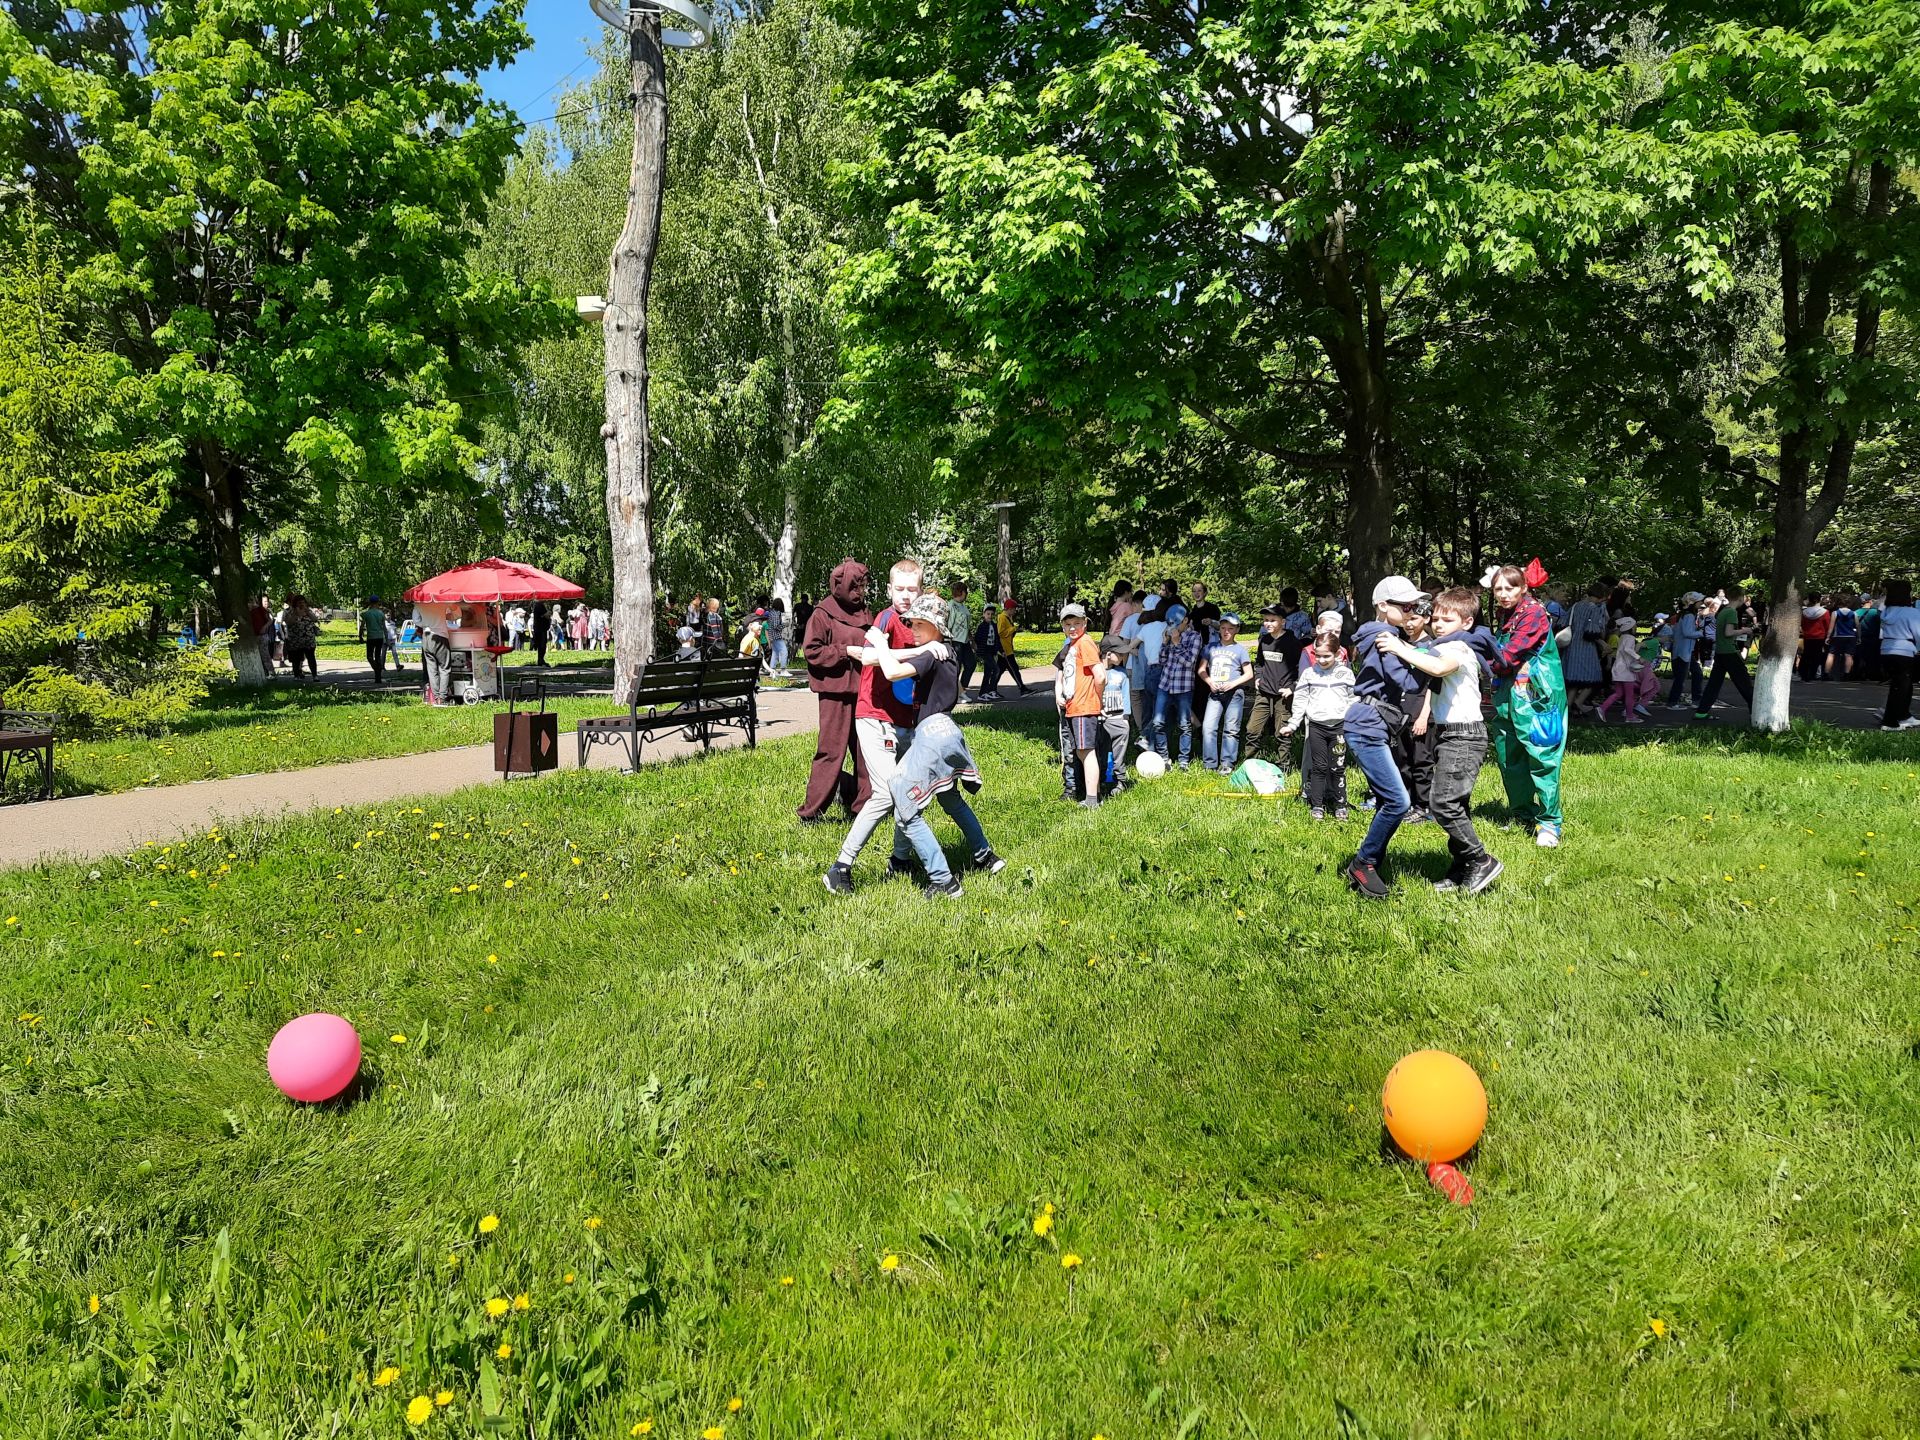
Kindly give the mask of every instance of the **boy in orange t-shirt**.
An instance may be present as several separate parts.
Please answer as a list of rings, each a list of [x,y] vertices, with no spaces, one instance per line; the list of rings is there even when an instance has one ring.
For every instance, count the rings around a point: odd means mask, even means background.
[[[1099,759],[1102,701],[1106,672],[1093,639],[1087,634],[1088,618],[1084,606],[1070,602],[1059,612],[1065,641],[1055,695],[1062,714],[1062,732],[1084,785],[1082,807],[1097,808],[1100,803]]]

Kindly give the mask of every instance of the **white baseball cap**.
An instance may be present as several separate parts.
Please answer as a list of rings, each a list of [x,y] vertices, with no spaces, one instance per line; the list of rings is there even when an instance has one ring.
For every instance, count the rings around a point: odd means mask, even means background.
[[[1418,600],[1423,593],[1406,576],[1387,576],[1376,585],[1372,593],[1372,603],[1377,606],[1383,603],[1410,604]]]

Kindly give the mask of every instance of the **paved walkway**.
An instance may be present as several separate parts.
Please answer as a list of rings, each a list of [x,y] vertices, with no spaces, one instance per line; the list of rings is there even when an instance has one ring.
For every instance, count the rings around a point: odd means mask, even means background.
[[[389,802],[399,797],[443,794],[474,785],[498,783],[489,744],[110,794],[79,796],[0,808],[0,869],[56,860],[82,860],[122,853],[149,840],[165,841],[186,833],[325,807]],[[771,740],[816,730],[818,702],[806,688],[760,692],[760,738]],[[643,766],[696,753],[702,748],[675,733],[647,741],[643,749]],[[589,751],[589,768],[624,768],[624,746],[602,746]],[[577,746],[570,731],[560,735],[561,769],[576,768]],[[1030,705],[1042,703],[1050,690],[1042,676],[1029,675]],[[713,749],[733,748],[745,742],[737,730],[721,730]],[[795,774],[796,787],[803,787],[803,775]]]

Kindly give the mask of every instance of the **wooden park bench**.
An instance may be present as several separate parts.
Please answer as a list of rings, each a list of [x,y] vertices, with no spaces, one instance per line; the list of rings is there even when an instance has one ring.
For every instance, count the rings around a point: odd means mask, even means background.
[[[683,731],[688,739],[710,749],[715,728],[729,726],[743,729],[748,747],[754,746],[758,722],[757,693],[760,665],[758,657],[655,662],[643,667],[636,679],[627,713],[581,719],[577,726],[578,764],[584,769],[588,748],[594,745],[626,743],[631,769],[639,769],[643,739],[658,732]]]
[[[37,792],[26,798],[41,800],[52,798],[54,791],[54,727],[57,717],[52,714],[20,711],[0,710],[0,793],[4,793],[10,776],[30,763],[37,766],[39,783]]]

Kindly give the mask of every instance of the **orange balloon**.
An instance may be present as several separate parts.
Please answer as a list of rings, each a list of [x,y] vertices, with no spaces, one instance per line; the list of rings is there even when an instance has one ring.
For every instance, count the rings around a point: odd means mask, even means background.
[[[1402,1058],[1387,1075],[1382,1097],[1385,1123],[1392,1138],[1402,1151],[1420,1163],[1453,1161],[1471,1149],[1484,1131],[1488,1110],[1485,1088],[1473,1068],[1457,1056],[1438,1050],[1421,1050]]]

